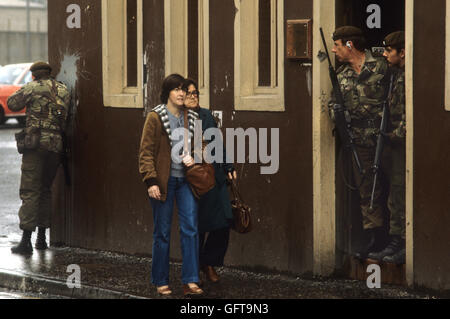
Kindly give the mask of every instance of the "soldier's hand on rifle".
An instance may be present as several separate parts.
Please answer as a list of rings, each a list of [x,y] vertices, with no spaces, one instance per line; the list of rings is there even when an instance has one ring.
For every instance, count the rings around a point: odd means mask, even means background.
[[[335,116],[334,112],[335,108],[335,103],[331,102],[328,105],[328,111],[330,119],[334,122],[335,120]]]

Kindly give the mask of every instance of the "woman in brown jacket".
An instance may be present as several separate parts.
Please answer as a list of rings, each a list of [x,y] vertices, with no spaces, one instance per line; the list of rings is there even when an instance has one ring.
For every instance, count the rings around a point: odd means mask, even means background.
[[[185,110],[184,105],[186,93],[182,88],[185,79],[176,73],[165,78],[162,87],[161,100],[162,104],[153,109],[147,117],[143,130],[139,158],[139,167],[143,180],[147,187],[154,218],[153,247],[152,256],[152,283],[157,286],[157,292],[162,295],[169,295],[173,292],[169,289],[169,264],[170,234],[174,204],[176,199],[178,209],[180,229],[181,248],[183,261],[182,270],[182,279],[185,295],[191,294],[198,295],[204,292],[196,285],[199,281],[199,269],[198,246],[199,242],[197,209],[198,205],[187,181],[184,172],[184,166],[189,167],[193,165],[194,161],[190,155],[185,156],[176,152],[176,146],[183,142],[183,136],[178,132],[184,132],[184,112],[188,112],[189,135],[193,136],[195,120],[199,118],[196,112]]]

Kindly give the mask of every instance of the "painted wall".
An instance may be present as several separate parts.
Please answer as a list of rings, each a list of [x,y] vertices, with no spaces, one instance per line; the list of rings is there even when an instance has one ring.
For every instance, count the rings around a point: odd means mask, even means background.
[[[73,134],[71,153],[73,188],[60,193],[58,208],[54,215],[54,226],[52,230],[52,242],[81,247],[150,255],[152,243],[152,216],[145,190],[138,173],[137,156],[143,122],[143,110],[136,110],[105,108],[102,101],[101,1],[74,0],[51,0],[49,4],[49,58],[59,78],[67,77],[74,87],[76,106],[72,119]],[[224,127],[281,128],[280,169],[278,174],[271,176],[260,175],[260,165],[236,165],[240,176],[242,195],[254,211],[255,231],[245,236],[233,234],[226,263],[232,265],[269,268],[300,273],[310,272],[312,268],[312,138],[311,74],[309,67],[303,68],[296,62],[286,61],[286,113],[234,112],[233,72],[234,68],[234,1],[215,0],[210,2],[211,62],[211,103],[213,110],[224,110]],[[163,1],[144,1],[144,47],[150,54],[150,68],[149,103],[156,105],[164,71],[161,67],[164,63]],[[285,11],[286,19],[312,18],[312,3],[287,0]],[[65,8],[72,3],[80,4],[82,14],[82,28],[70,30],[65,27]],[[175,222],[173,228],[172,257],[180,258],[178,230]]]
[[[445,87],[445,27],[446,1],[442,0],[414,1],[415,20],[414,39],[414,261],[415,281],[417,285],[437,289],[450,289],[450,234],[449,230],[450,222],[450,148],[450,112],[445,111],[444,105]]]

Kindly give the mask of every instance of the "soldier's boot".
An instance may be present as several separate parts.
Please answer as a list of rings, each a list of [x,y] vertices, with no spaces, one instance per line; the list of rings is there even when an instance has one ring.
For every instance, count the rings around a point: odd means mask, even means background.
[[[46,242],[46,229],[44,228],[39,228],[38,231],[37,239],[35,244],[35,248],[38,250],[45,250],[49,247],[48,246]]]
[[[370,229],[366,230],[367,235],[369,240],[367,245],[362,249],[355,254],[355,258],[363,260],[367,259],[367,258],[370,253],[380,251],[384,246],[384,234],[385,232],[383,228],[379,227],[378,228]]]
[[[374,260],[378,261],[382,261],[384,257],[388,256],[392,256],[399,252],[404,246],[405,244],[403,239],[399,236],[392,236],[392,239],[386,248],[379,252],[375,252],[369,253],[368,258]]]
[[[383,258],[383,262],[396,264],[400,265],[401,264],[405,264],[406,262],[406,249],[404,248],[395,254],[391,256],[387,256]]]
[[[33,250],[31,242],[31,237],[32,233],[33,232],[24,230],[23,233],[21,241],[18,245],[11,248],[11,250],[13,254],[30,255],[33,253]]]

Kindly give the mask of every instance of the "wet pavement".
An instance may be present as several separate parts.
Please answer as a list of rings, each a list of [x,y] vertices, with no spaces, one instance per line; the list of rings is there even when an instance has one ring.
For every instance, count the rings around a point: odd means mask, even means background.
[[[19,219],[17,213],[20,206],[19,189],[21,172],[20,169],[22,156],[17,151],[14,134],[21,130],[16,120],[9,120],[4,125],[0,125],[0,238],[14,240],[20,239],[20,231],[18,228]]]
[[[0,300],[11,299],[70,299],[67,297],[42,294],[32,293],[25,293],[18,291],[13,291],[6,289],[0,289]]]
[[[83,287],[94,287],[102,289],[101,293],[96,292],[99,298],[133,298],[137,297],[158,298],[154,288],[150,281],[151,258],[71,248],[57,248],[53,247],[43,253],[35,250],[33,256],[25,257],[11,254],[10,248],[14,243],[2,239],[0,245],[0,286],[5,285],[11,276],[22,277],[34,277],[40,281],[29,286],[34,289],[40,289],[44,293],[51,293],[79,298],[92,298],[92,292],[84,296],[83,289],[70,289],[67,285],[67,281],[72,272],[68,272],[69,265],[78,265],[80,269],[80,282]],[[203,287],[205,291],[204,299],[346,299],[350,298],[365,299],[397,298],[404,299],[429,299],[437,297],[409,291],[401,287],[383,285],[381,289],[368,289],[365,282],[346,280],[313,280],[279,274],[262,274],[224,267],[217,270],[222,279],[217,285],[206,281]],[[171,263],[171,286],[174,292],[172,296],[164,298],[183,298],[181,279],[181,263]],[[58,289],[47,289],[55,283],[59,283]],[[7,288],[17,289],[24,284],[19,280],[20,285]]]
[[[19,220],[17,214],[20,205],[19,192],[21,156],[17,152],[13,134],[21,129],[15,122],[11,120],[0,128],[0,287],[22,292],[16,297],[25,297],[31,292],[37,293],[37,298],[44,298],[55,295],[77,298],[159,298],[150,280],[151,258],[63,247],[52,247],[44,252],[34,250],[33,256],[25,257],[11,254],[10,248],[19,242],[21,233],[18,227]],[[309,279],[279,274],[263,274],[225,267],[217,269],[222,281],[216,285],[206,281],[203,287],[205,291],[203,298],[210,299],[344,299],[353,298],[360,299],[403,298],[408,299],[417,298],[428,299],[437,297],[406,290],[402,287],[383,285],[381,289],[369,289],[365,282],[347,280],[321,279]],[[173,262],[170,267],[172,296],[164,298],[173,299],[183,298],[181,279],[181,263]],[[75,265],[79,266],[81,288],[67,287],[67,281],[73,273],[68,266]],[[7,292],[0,290],[0,298],[8,296]],[[36,232],[31,241],[35,242]]]

